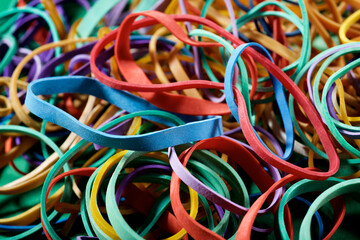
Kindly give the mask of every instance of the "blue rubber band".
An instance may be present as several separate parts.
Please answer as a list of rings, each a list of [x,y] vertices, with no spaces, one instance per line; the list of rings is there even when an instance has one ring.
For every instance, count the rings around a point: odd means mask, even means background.
[[[233,51],[231,56],[229,59],[226,69],[224,81],[226,101],[233,115],[239,124],[240,123],[239,118],[238,112],[238,108],[236,104],[233,92],[233,74],[234,68],[238,58],[247,47],[252,47],[257,50],[260,50],[264,56],[273,61],[268,51],[264,47],[257,43],[247,43],[239,46]],[[276,101],[279,107],[280,113],[282,117],[284,127],[286,135],[286,145],[284,155],[279,158],[286,160],[292,155],[294,144],[294,130],[288,105],[283,88],[282,84],[275,78],[270,74],[270,78],[273,84],[274,92]],[[269,152],[272,152],[263,142],[254,129],[254,131],[260,142],[267,148]]]
[[[52,122],[73,132],[85,139],[96,144],[113,148],[126,149],[140,151],[154,151],[177,145],[222,135],[222,126],[221,117],[218,116],[200,121],[184,124],[183,121],[172,114],[158,110],[152,105],[144,100],[124,91],[113,89],[105,85],[94,79],[80,76],[69,76],[67,77],[58,77],[46,78],[32,82],[28,86],[27,95],[25,101],[26,107],[34,114],[45,120]],[[79,122],[76,118],[54,106],[39,98],[35,95],[47,95],[63,93],[76,93],[92,95],[105,100],[131,113],[143,110],[153,110],[148,113],[156,116],[144,116],[145,119],[158,122],[168,126],[181,125],[156,132],[133,136],[117,136],[101,132]]]

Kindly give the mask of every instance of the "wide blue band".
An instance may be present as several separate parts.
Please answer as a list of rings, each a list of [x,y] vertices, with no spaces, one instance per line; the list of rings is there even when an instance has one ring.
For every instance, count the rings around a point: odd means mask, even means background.
[[[85,139],[96,144],[108,147],[140,151],[154,151],[177,145],[222,135],[222,124],[221,117],[215,117],[184,124],[184,122],[173,114],[161,111],[153,105],[142,99],[124,91],[113,89],[101,83],[95,79],[81,76],[68,76],[66,77],[56,77],[46,78],[34,81],[28,85],[27,94],[25,102],[26,107],[34,114],[41,118],[63,127],[75,133]],[[58,94],[60,93],[78,93],[92,95],[105,100],[130,113],[129,118],[137,116],[141,116],[145,119],[153,121],[169,126],[175,126],[170,128],[155,132],[132,136],[123,136],[113,135],[96,130],[80,122],[73,116],[37,97],[37,95],[45,95]]]

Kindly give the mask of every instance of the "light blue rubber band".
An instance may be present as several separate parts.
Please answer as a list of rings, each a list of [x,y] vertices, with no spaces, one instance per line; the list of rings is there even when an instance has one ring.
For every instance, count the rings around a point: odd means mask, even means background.
[[[240,124],[238,112],[238,108],[236,104],[233,92],[233,70],[236,62],[244,50],[248,47],[252,47],[259,50],[269,59],[273,61],[269,53],[264,47],[257,43],[247,43],[239,46],[233,51],[226,68],[224,83],[225,87],[225,91],[226,101],[233,115],[239,124]],[[273,84],[275,96],[276,101],[279,107],[283,122],[286,135],[286,145],[284,155],[279,158],[286,160],[290,157],[293,151],[294,143],[294,131],[289,109],[287,103],[285,95],[282,84],[270,74],[270,78]],[[272,153],[272,151],[266,146],[258,135],[254,129],[254,132],[257,136],[260,142]]]
[[[114,148],[142,151],[154,151],[177,145],[222,135],[222,126],[221,117],[215,117],[195,122],[185,124],[182,120],[170,113],[156,110],[148,110],[149,115],[157,116],[157,118],[145,117],[143,118],[169,125],[158,119],[164,118],[168,121],[172,122],[171,126],[180,125],[156,132],[132,136],[117,136],[101,132],[79,122],[76,118],[54,106],[35,96],[62,93],[80,93],[92,95],[104,99],[113,104],[129,112],[133,112],[146,109],[152,109],[150,104],[145,107],[137,101],[133,101],[134,99],[133,95],[120,90],[113,89],[105,85],[94,79],[80,76],[72,76],[70,77],[61,77],[47,78],[30,83],[28,87],[25,103],[26,107],[33,113],[39,117],[54,123],[71,131],[83,138],[99,145]]]

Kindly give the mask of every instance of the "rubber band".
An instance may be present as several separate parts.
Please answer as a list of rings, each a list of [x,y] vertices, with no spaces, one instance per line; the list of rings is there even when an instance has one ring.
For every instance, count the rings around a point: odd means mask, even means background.
[[[55,25],[60,38],[63,39],[65,36],[65,29],[63,23],[62,23],[57,11],[56,12],[56,7],[53,0],[41,0],[40,2],[48,12]]]
[[[341,25],[339,31],[339,36],[340,40],[344,43],[352,43],[357,41],[353,41],[347,38],[346,33],[348,31],[352,24],[356,23],[360,17],[360,11],[357,11],[351,15],[345,20],[344,21]]]
[[[180,174],[182,180],[189,184],[192,182],[196,183],[196,185],[191,185],[197,188],[200,193],[210,200],[216,202],[221,205],[223,204],[216,199],[220,196],[215,193],[211,191],[204,192],[198,188],[202,185],[198,180],[189,178],[187,171],[180,171],[180,164],[175,165],[176,161],[174,162],[176,154],[175,154],[173,149],[169,149],[169,157],[171,165],[177,174],[174,173],[173,172],[171,187],[171,196],[172,202],[175,201],[173,207],[175,214],[178,218],[182,217],[181,218],[185,228],[193,237],[210,236],[218,238],[220,237],[207,229],[187,217],[187,213],[182,209],[177,206],[180,204],[179,200],[178,189],[180,182],[180,178],[176,175]],[[237,143],[226,138],[214,138],[213,141],[203,141],[198,144],[200,148],[218,148],[225,145],[219,144],[222,140],[229,143]],[[233,203],[229,204],[229,201],[224,201],[228,207],[224,208],[234,209],[232,211],[243,213],[244,209],[235,205],[235,208]],[[257,182],[261,188],[268,183],[268,181],[262,182]],[[225,151],[234,151],[236,148],[229,147]],[[193,147],[192,151],[187,151],[186,154],[191,154],[194,149]],[[183,164],[185,164],[188,159],[189,155],[187,155],[187,158]],[[237,164],[242,164],[242,162],[238,160]],[[259,164],[255,159],[254,164]],[[255,168],[254,166],[249,168],[250,170]],[[200,146],[202,142],[205,146]],[[249,169],[243,166],[245,170]],[[175,189],[172,188],[175,184]],[[251,171],[247,173],[252,174]],[[184,177],[186,173],[188,176]],[[275,198],[273,202],[275,202]]]
[[[193,205],[191,207],[191,214],[194,218],[196,216],[196,209],[198,208],[197,205],[197,198],[197,194],[193,191],[191,197],[191,199],[195,198],[194,200],[193,200],[189,200],[191,201]],[[119,237],[125,238],[124,237],[126,233],[127,238],[131,237],[130,233],[131,234],[135,234],[133,233],[127,232],[130,230],[125,230],[120,231],[118,230],[121,225],[117,225],[113,224],[115,230]],[[113,216],[109,211],[109,217],[111,222],[113,222],[112,217]],[[179,238],[183,237],[183,232],[185,231],[182,231],[182,233],[178,233],[181,237]],[[127,152],[123,153],[121,152],[118,154],[122,154],[123,157],[124,155]],[[115,161],[118,157],[114,155],[114,156]],[[115,170],[115,176],[117,175]],[[110,187],[113,184],[109,184]],[[111,191],[108,193],[111,194]],[[117,228],[114,226],[118,226]],[[111,160],[109,163],[110,164]],[[122,155],[118,155],[120,156]],[[121,220],[120,218],[119,220]],[[108,209],[108,206],[107,207]],[[195,212],[194,211],[195,209]],[[195,213],[195,216],[194,215]]]
[[[286,191],[280,203],[279,208],[279,222],[281,227],[280,229],[281,235],[283,239],[290,239],[285,231],[283,217],[283,210],[286,203],[290,201],[290,199],[297,195],[299,195],[306,192],[317,191],[329,188],[329,187],[338,183],[342,181],[341,180],[332,178],[330,178],[319,184],[321,182],[312,182],[307,180],[303,180],[299,182],[294,184],[290,189]],[[344,217],[345,211],[345,205],[343,205],[343,209],[339,210],[340,214],[343,217],[338,218],[339,221],[335,223],[334,227],[335,231],[336,229],[341,222],[342,218]],[[333,232],[332,231],[324,238],[329,240]],[[313,184],[308,184],[308,183],[312,183]]]
[[[83,140],[76,146],[79,146],[81,148],[80,146],[85,146],[83,145],[87,142],[84,140]],[[51,170],[48,176],[52,176],[51,173],[52,175],[51,171],[56,171],[57,167],[55,165],[53,169],[54,170]],[[44,224],[48,224],[49,223],[44,220],[46,220],[43,216],[42,220]],[[44,184],[44,189],[47,189],[46,183],[47,184],[46,180]],[[52,234],[52,237],[54,238],[53,236],[55,236],[53,232],[49,231],[49,234]],[[64,163],[61,161],[59,161],[60,166],[62,166]],[[102,128],[103,129],[109,126],[109,124],[106,125]],[[42,205],[43,203],[44,197],[43,199],[42,197]],[[130,117],[130,115],[126,115],[129,117]],[[42,214],[43,215],[44,215],[43,211]],[[112,125],[114,122],[113,120]],[[75,150],[78,148],[73,149]],[[70,155],[65,156],[67,157]],[[65,158],[64,158],[65,160],[67,159]],[[120,119],[122,120],[121,117]],[[69,150],[68,152],[70,153]],[[49,228],[48,226],[47,228]]]
[[[325,202],[330,200],[336,197],[346,193],[352,192],[354,191],[352,187],[357,185],[359,181],[357,180],[359,179],[354,179],[343,182],[341,182],[331,187],[318,196],[313,203],[306,214],[301,225],[299,236],[300,237],[305,237],[309,238],[310,228],[310,226],[309,221],[313,214],[313,212],[320,208]]]
[[[308,146],[316,153],[322,157],[327,158],[327,156],[310,142],[304,134],[302,130],[301,130],[297,121],[294,121],[295,117],[294,112],[294,107],[293,103],[294,99],[291,95],[289,98],[289,108],[293,122],[295,128],[301,138],[306,144]],[[305,72],[309,69],[308,76],[311,76],[312,70],[308,68],[311,66],[316,66],[312,64],[317,61],[321,62],[320,61],[327,56],[335,52],[340,49],[342,49],[346,47],[352,47],[349,45],[347,46],[341,46],[332,48],[325,51],[324,51],[322,55],[317,56],[313,59],[304,67],[295,80],[295,83],[298,84],[301,78]],[[313,91],[311,87],[308,87],[309,94],[311,99],[312,99],[312,93]]]
[[[11,79],[12,79],[10,83],[10,98],[14,107],[14,109],[16,113],[22,120],[25,124],[39,128],[40,124],[32,119],[27,115],[23,112],[20,101],[16,98],[16,80],[17,80],[22,68],[28,60],[29,61],[32,57],[32,56],[44,51],[48,50],[52,48],[78,42],[87,42],[95,39],[81,39],[79,40],[67,40],[57,43],[51,43],[38,48],[32,52],[32,54],[27,55],[17,67],[14,72]]]
[[[73,89],[68,89],[62,88],[61,91],[70,92],[84,90],[81,86],[86,82],[88,92],[84,92],[103,98],[113,103],[118,104],[127,111],[134,112],[128,108],[134,103],[124,94],[125,99],[120,99],[121,92],[108,88],[89,78],[77,77],[75,83],[73,79],[59,78],[55,81],[51,79],[38,80],[30,84],[26,100],[26,105],[33,112],[51,122],[62,125],[64,127],[76,132],[81,136],[99,145],[123,149],[152,150],[157,150],[176,145],[194,141],[215,136],[220,135],[222,130],[219,126],[220,122],[218,117],[213,118],[180,126],[171,130],[161,130],[158,137],[152,133],[141,136],[130,137],[114,136],[107,134],[101,133],[78,122],[76,130],[73,124],[77,122],[73,117],[34,96],[49,92],[49,85],[51,82],[56,85],[59,83],[64,84],[64,87],[68,86]],[[162,117],[176,124],[183,124],[182,120],[178,119],[173,116],[164,112],[149,111],[149,113]],[[188,132],[191,128],[196,129],[200,136],[188,136],[180,133],[181,131]],[[60,122],[53,115],[56,110],[58,115],[63,115],[62,119],[66,118],[69,120]],[[208,128],[213,129],[212,135],[201,135],[209,133],[200,129],[206,129]],[[167,142],[165,136],[177,142]],[[142,141],[141,145],[134,145],[134,141]],[[154,139],[162,139],[166,141],[161,143]],[[98,91],[99,87],[104,88],[102,93]],[[71,84],[65,83],[66,80],[74,82]],[[58,93],[54,87],[52,94]],[[174,134],[177,138],[172,138],[170,134]],[[49,108],[48,112],[45,111],[44,107]],[[42,83],[45,89],[41,89]],[[34,93],[34,85],[37,89]],[[156,141],[158,145],[153,145]],[[93,83],[93,87],[89,86]],[[183,136],[184,139],[179,138]],[[160,137],[163,133],[164,135]]]
[[[340,223],[346,224],[345,211],[357,214],[356,194],[340,197],[343,193],[354,192],[360,175],[358,127],[359,115],[359,55],[357,51],[360,27],[357,22],[358,4],[355,0],[298,1],[228,0],[221,1],[181,0],[144,1],[88,0],[66,1],[35,0],[0,3],[0,31],[2,35],[0,46],[0,152],[1,162],[0,191],[4,204],[0,218],[1,237],[15,239],[32,238],[63,239],[67,238],[90,239],[253,239],[298,238],[325,238],[347,236],[357,231],[349,224],[345,229]],[[316,216],[315,229],[310,228],[312,215]],[[297,198],[296,209],[288,202]]]
[[[261,45],[254,43],[250,43],[248,44],[244,44],[237,48],[233,53],[229,60],[226,71],[225,76],[225,88],[226,100],[232,113],[236,120],[240,123],[239,119],[239,115],[236,113],[240,110],[236,106],[234,97],[232,93],[232,89],[228,87],[233,85],[232,79],[234,60],[240,56],[243,51],[246,47],[250,47],[257,48],[262,51],[266,54],[268,58],[272,60],[268,52]],[[284,154],[281,158],[288,159],[291,155],[293,149],[294,141],[294,136],[292,123],[290,121],[290,113],[287,107],[280,107],[280,113],[283,118],[283,122],[287,136],[286,148]],[[280,82],[275,79],[271,74],[270,77],[274,86],[276,100],[279,106],[282,106],[284,102],[286,102],[284,93]],[[262,142],[259,136],[258,139]]]

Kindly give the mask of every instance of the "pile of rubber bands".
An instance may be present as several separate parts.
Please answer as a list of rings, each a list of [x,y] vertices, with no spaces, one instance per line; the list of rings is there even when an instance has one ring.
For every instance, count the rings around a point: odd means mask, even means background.
[[[360,0],[232,0],[1,0],[0,8],[0,239],[200,239],[360,239],[358,224],[360,213]]]

